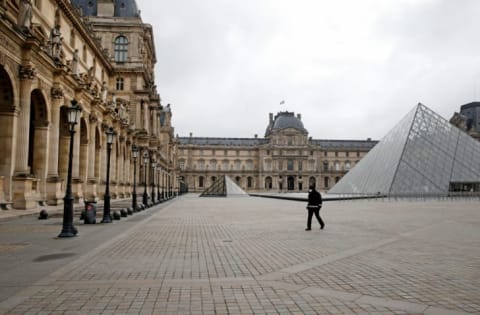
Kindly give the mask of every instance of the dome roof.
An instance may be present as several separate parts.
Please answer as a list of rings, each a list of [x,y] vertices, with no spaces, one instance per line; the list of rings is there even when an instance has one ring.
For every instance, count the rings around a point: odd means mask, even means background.
[[[270,134],[272,131],[276,131],[284,129],[291,128],[301,131],[303,133],[307,133],[307,131],[304,127],[303,123],[300,119],[300,114],[296,117],[294,112],[290,112],[286,111],[287,112],[280,112],[275,116],[274,120],[270,122],[269,126],[267,127],[266,136]]]

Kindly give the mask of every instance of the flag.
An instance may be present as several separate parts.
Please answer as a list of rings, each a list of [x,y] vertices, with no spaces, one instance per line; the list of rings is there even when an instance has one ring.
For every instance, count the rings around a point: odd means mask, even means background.
[[[283,100],[280,102],[280,106],[281,105],[285,104],[285,101]]]

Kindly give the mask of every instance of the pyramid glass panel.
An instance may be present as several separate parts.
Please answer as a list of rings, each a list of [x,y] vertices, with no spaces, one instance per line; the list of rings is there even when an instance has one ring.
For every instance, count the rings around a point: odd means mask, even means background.
[[[354,167],[329,191],[329,193],[340,194],[371,194],[384,193],[390,189],[396,169],[400,160],[403,148],[405,144],[417,109],[414,108]]]
[[[389,195],[447,195],[453,183],[474,183],[476,188],[480,182],[480,143],[422,104],[419,104],[383,139],[360,162],[335,185],[329,193],[344,194],[370,194],[379,193]]]

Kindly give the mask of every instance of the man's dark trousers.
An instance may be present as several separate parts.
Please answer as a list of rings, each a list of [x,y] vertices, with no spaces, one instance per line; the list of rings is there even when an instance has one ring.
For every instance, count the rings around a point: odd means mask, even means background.
[[[313,214],[315,214],[315,216],[317,219],[322,229],[323,229],[324,225],[324,223],[322,219],[319,214],[320,210],[320,207],[318,206],[308,206],[307,209],[308,209],[308,213],[307,228],[310,229],[311,229],[311,225]]]

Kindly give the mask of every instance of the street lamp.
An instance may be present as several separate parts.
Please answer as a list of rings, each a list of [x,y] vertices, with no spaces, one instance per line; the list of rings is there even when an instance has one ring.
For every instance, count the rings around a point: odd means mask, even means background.
[[[155,203],[155,175],[156,161],[153,159],[152,158],[151,165],[153,171],[152,174],[152,184],[151,197],[152,203]]]
[[[107,139],[107,166],[106,183],[104,199],[104,206],[102,223],[110,223],[112,222],[112,218],[110,212],[110,195],[109,190],[110,168],[110,158],[112,145],[114,138],[116,134],[112,127],[111,127],[106,130]]]
[[[138,156],[138,147],[134,145],[133,147],[132,145],[132,155],[134,166],[133,183],[132,202],[132,206],[133,212],[137,212],[137,205],[136,182],[136,160]]]
[[[73,200],[71,183],[72,181],[72,169],[73,147],[74,138],[75,130],[75,125],[76,125],[81,112],[81,108],[78,103],[74,98],[71,102],[71,107],[67,107],[67,115],[69,127],[70,137],[70,141],[68,163],[68,169],[67,180],[66,193],[64,199],[63,221],[62,230],[58,237],[72,237],[77,235],[78,231],[73,225]]]
[[[143,203],[145,206],[146,207],[148,203],[147,184],[147,165],[149,160],[149,156],[147,152],[145,152],[144,155],[143,159],[144,159],[144,179],[144,188],[143,199]]]

